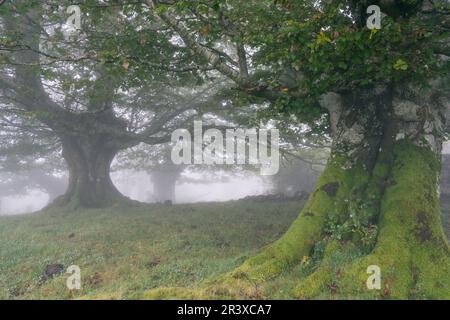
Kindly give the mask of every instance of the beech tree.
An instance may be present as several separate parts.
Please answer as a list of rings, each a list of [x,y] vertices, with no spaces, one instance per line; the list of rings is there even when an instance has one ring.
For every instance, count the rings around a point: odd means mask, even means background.
[[[299,298],[329,297],[416,298],[422,297],[448,299],[450,286],[450,250],[441,225],[437,186],[439,182],[441,149],[445,134],[449,132],[449,36],[450,18],[448,1],[258,1],[165,1],[147,0],[147,4],[164,23],[173,29],[196,56],[196,63],[214,68],[231,79],[243,93],[267,100],[271,106],[268,111],[271,117],[293,115],[301,122],[327,130],[333,141],[329,160],[304,208],[285,234],[235,270],[206,282],[199,290],[175,289],[150,291],[148,297],[166,297],[172,295],[187,297],[260,297],[260,288],[264,283],[299,264],[307,264],[311,256],[323,256],[320,266],[296,284],[293,294]],[[368,30],[366,8],[373,4],[379,5],[384,16],[380,29]],[[382,276],[382,290],[367,290],[367,270],[370,265],[380,266]],[[339,254],[350,258],[337,262]]]
[[[10,108],[5,100],[0,97],[0,104],[2,104],[0,110],[0,197],[25,195],[32,190],[39,190],[47,194],[49,198],[47,202],[52,202],[59,196],[63,194],[67,186],[67,178],[65,173],[66,169],[60,155],[61,146],[59,142],[52,132],[38,121],[28,116],[19,116],[14,108]]]
[[[183,95],[182,87],[187,85],[191,87],[201,84],[198,68],[189,66],[186,50],[170,40],[173,32],[157,25],[150,19],[128,20],[134,13],[116,7],[100,6],[88,2],[83,9],[83,29],[68,34],[64,32],[66,15],[65,10],[70,2],[57,3],[35,1],[14,1],[1,5],[1,57],[0,88],[2,95],[1,113],[9,112],[18,118],[36,121],[55,137],[60,145],[69,171],[69,184],[66,193],[56,201],[55,205],[78,207],[103,207],[128,200],[116,188],[110,179],[110,166],[116,154],[121,150],[143,143],[154,145],[170,141],[172,131],[180,126],[185,127],[204,103],[205,94],[198,93],[196,101],[188,101],[184,104],[177,104],[170,98],[176,94]],[[110,31],[113,23],[116,31]],[[136,59],[144,61],[138,65]]]
[[[156,290],[148,293],[148,298],[175,295],[185,297],[261,297],[260,286],[296,265],[307,266],[312,256],[322,262],[305,277],[299,277],[292,294],[299,298],[335,297],[352,298],[447,298],[450,286],[450,249],[442,229],[438,197],[440,162],[442,143],[450,131],[449,72],[449,2],[421,0],[381,1],[201,0],[196,1],[144,0],[131,3],[119,2],[98,9],[91,1],[83,9],[90,13],[83,36],[76,44],[69,41],[47,41],[40,20],[53,21],[56,10],[46,10],[44,15],[35,1],[15,1],[19,8],[7,3],[2,6],[2,26],[9,36],[2,37],[2,50],[7,52],[0,76],[1,89],[11,104],[30,113],[59,136],[71,174],[69,191],[62,202],[98,206],[122,198],[109,179],[109,166],[116,152],[140,142],[155,144],[166,140],[167,117],[157,113],[161,120],[150,126],[152,117],[139,129],[129,130],[130,117],[119,117],[118,90],[159,90],[164,86],[148,84],[193,83],[200,71],[205,81],[220,74],[234,83],[234,88],[246,102],[266,103],[269,107],[254,111],[263,118],[308,125],[315,134],[329,136],[332,140],[329,160],[299,216],[283,236],[232,271],[206,282],[196,290],[182,289]],[[81,88],[69,90],[82,104],[50,94],[48,78],[57,83],[78,83]],[[367,290],[367,269],[374,265],[380,267],[383,287],[379,290]],[[378,5],[383,13],[380,29],[370,29],[366,26],[368,5]],[[62,71],[84,79],[80,84],[63,75]],[[109,23],[113,23],[119,35],[108,33]],[[75,56],[66,54],[75,47],[83,47]],[[106,8],[117,14],[104,15]]]

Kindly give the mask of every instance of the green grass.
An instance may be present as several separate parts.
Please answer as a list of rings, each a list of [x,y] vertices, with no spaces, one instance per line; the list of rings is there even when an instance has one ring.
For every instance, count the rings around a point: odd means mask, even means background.
[[[297,216],[303,204],[299,202],[274,203],[264,202],[233,201],[225,203],[212,203],[166,206],[162,205],[151,205],[127,209],[91,210],[71,212],[50,211],[20,216],[0,217],[0,299],[49,299],[94,298],[130,299],[139,298],[144,291],[161,286],[171,286],[192,287],[205,278],[230,270],[237,266],[263,246],[279,238]],[[70,265],[77,265],[81,268],[82,290],[69,291],[65,285],[68,274],[62,274],[39,285],[39,278],[47,264],[62,263],[66,268]]]

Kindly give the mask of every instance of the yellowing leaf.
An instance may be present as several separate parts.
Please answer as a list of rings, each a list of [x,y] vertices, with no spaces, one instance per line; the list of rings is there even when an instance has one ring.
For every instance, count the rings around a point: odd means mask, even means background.
[[[200,31],[202,35],[206,36],[210,33],[211,29],[209,26],[206,26],[202,28],[201,29]]]
[[[301,263],[303,265],[308,265],[310,263],[311,259],[309,256],[303,256]]]
[[[373,37],[378,31],[378,29],[374,28],[372,28],[370,34],[369,39],[371,40]]]
[[[395,70],[399,70],[406,71],[408,69],[408,65],[404,60],[400,59],[398,59],[395,63],[393,67],[394,67]]]
[[[321,31],[317,37],[316,42],[319,45],[323,43],[327,43],[331,42],[331,39],[326,35],[322,32]]]

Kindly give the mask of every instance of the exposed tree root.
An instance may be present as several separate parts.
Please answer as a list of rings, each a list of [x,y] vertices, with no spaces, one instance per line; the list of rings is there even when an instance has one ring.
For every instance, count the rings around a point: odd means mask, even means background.
[[[378,242],[368,255],[362,248],[359,238],[346,240],[331,240],[326,247],[320,266],[306,278],[300,279],[292,294],[293,298],[308,299],[334,298],[340,299],[450,299],[450,249],[443,232],[440,219],[438,197],[436,189],[439,164],[432,152],[409,143],[398,143],[394,150],[395,161],[392,167],[389,184],[384,190],[380,207]],[[310,256],[315,242],[322,239],[327,213],[340,214],[344,207],[344,195],[367,181],[366,177],[356,171],[351,171],[352,179],[337,168],[341,166],[330,165],[319,181],[316,189],[298,218],[282,238],[245,262],[242,266],[228,273],[209,280],[194,289],[174,288],[162,288],[148,292],[143,298],[236,299],[248,299],[267,298],[269,294],[263,290],[268,281]],[[367,286],[368,275],[367,270],[370,265],[379,266],[381,273],[381,288],[370,290]],[[339,188],[334,192],[330,184],[339,180]]]
[[[434,156],[426,150],[405,143],[395,146],[395,161],[392,172],[393,183],[385,191],[381,205],[380,230],[377,245],[371,254],[337,267],[332,264],[332,252],[345,252],[349,245],[330,248],[318,270],[298,285],[293,293],[296,298],[315,298],[324,293],[337,298],[378,298],[411,299],[419,298],[434,299],[450,299],[450,250],[442,230],[436,189],[438,164]],[[368,277],[367,268],[372,265],[380,266],[382,283],[381,290],[368,290],[366,283]]]
[[[308,256],[316,243],[322,239],[327,217],[331,214],[340,216],[347,206],[347,195],[367,182],[367,176],[362,168],[346,169],[344,159],[334,157],[330,162],[318,181],[315,189],[299,215],[282,238],[261,250],[257,255],[247,260],[243,265],[228,273],[209,280],[202,285],[202,289],[192,291],[193,296],[207,296],[219,296],[223,298],[261,298],[261,284],[272,278],[277,276],[285,270],[300,262],[303,258]],[[170,288],[153,290],[147,294],[145,298],[157,298],[169,294],[177,294],[177,290]],[[183,289],[179,292],[185,294],[187,289]]]
[[[341,253],[348,249],[349,245],[330,247],[319,269],[298,285],[293,293],[296,298],[314,298],[328,292],[328,297],[345,298],[378,298],[411,299],[419,298],[434,299],[450,299],[450,250],[442,230],[436,189],[438,164],[434,156],[424,149],[404,143],[395,147],[395,161],[392,171],[392,184],[385,191],[381,204],[380,231],[377,244],[372,253],[340,266],[333,265],[332,253]],[[367,268],[372,265],[380,266],[382,285],[381,290],[368,290],[366,283],[368,277]]]
[[[134,207],[145,206],[146,204],[129,198],[121,194],[112,196],[106,201],[97,206],[87,206],[79,201],[78,197],[72,196],[63,195],[57,198],[43,209],[42,210],[60,209],[68,211],[74,211],[80,209],[92,208],[123,207]]]

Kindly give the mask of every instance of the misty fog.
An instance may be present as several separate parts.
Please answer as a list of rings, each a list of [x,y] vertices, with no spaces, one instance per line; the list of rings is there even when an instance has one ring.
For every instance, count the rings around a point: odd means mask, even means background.
[[[196,182],[202,176],[195,172],[182,176],[186,179],[179,180],[193,180],[176,183],[175,190],[175,198],[174,203],[185,203],[219,201],[225,201],[239,199],[251,195],[257,195],[269,193],[271,189],[270,179],[259,176],[259,174],[249,172],[242,176],[232,176],[225,174],[221,177],[217,176],[209,182]],[[151,177],[148,173],[142,171],[126,170],[122,170],[117,172],[112,173],[111,177],[116,187],[125,195],[131,199],[149,203],[159,202],[154,197],[154,186]],[[26,213],[38,211],[46,206],[49,201],[49,195],[42,191],[35,188],[30,190],[24,190],[23,194],[11,196],[2,197],[0,203],[0,214],[5,215],[9,215]],[[65,190],[61,189],[59,194],[63,194]]]

